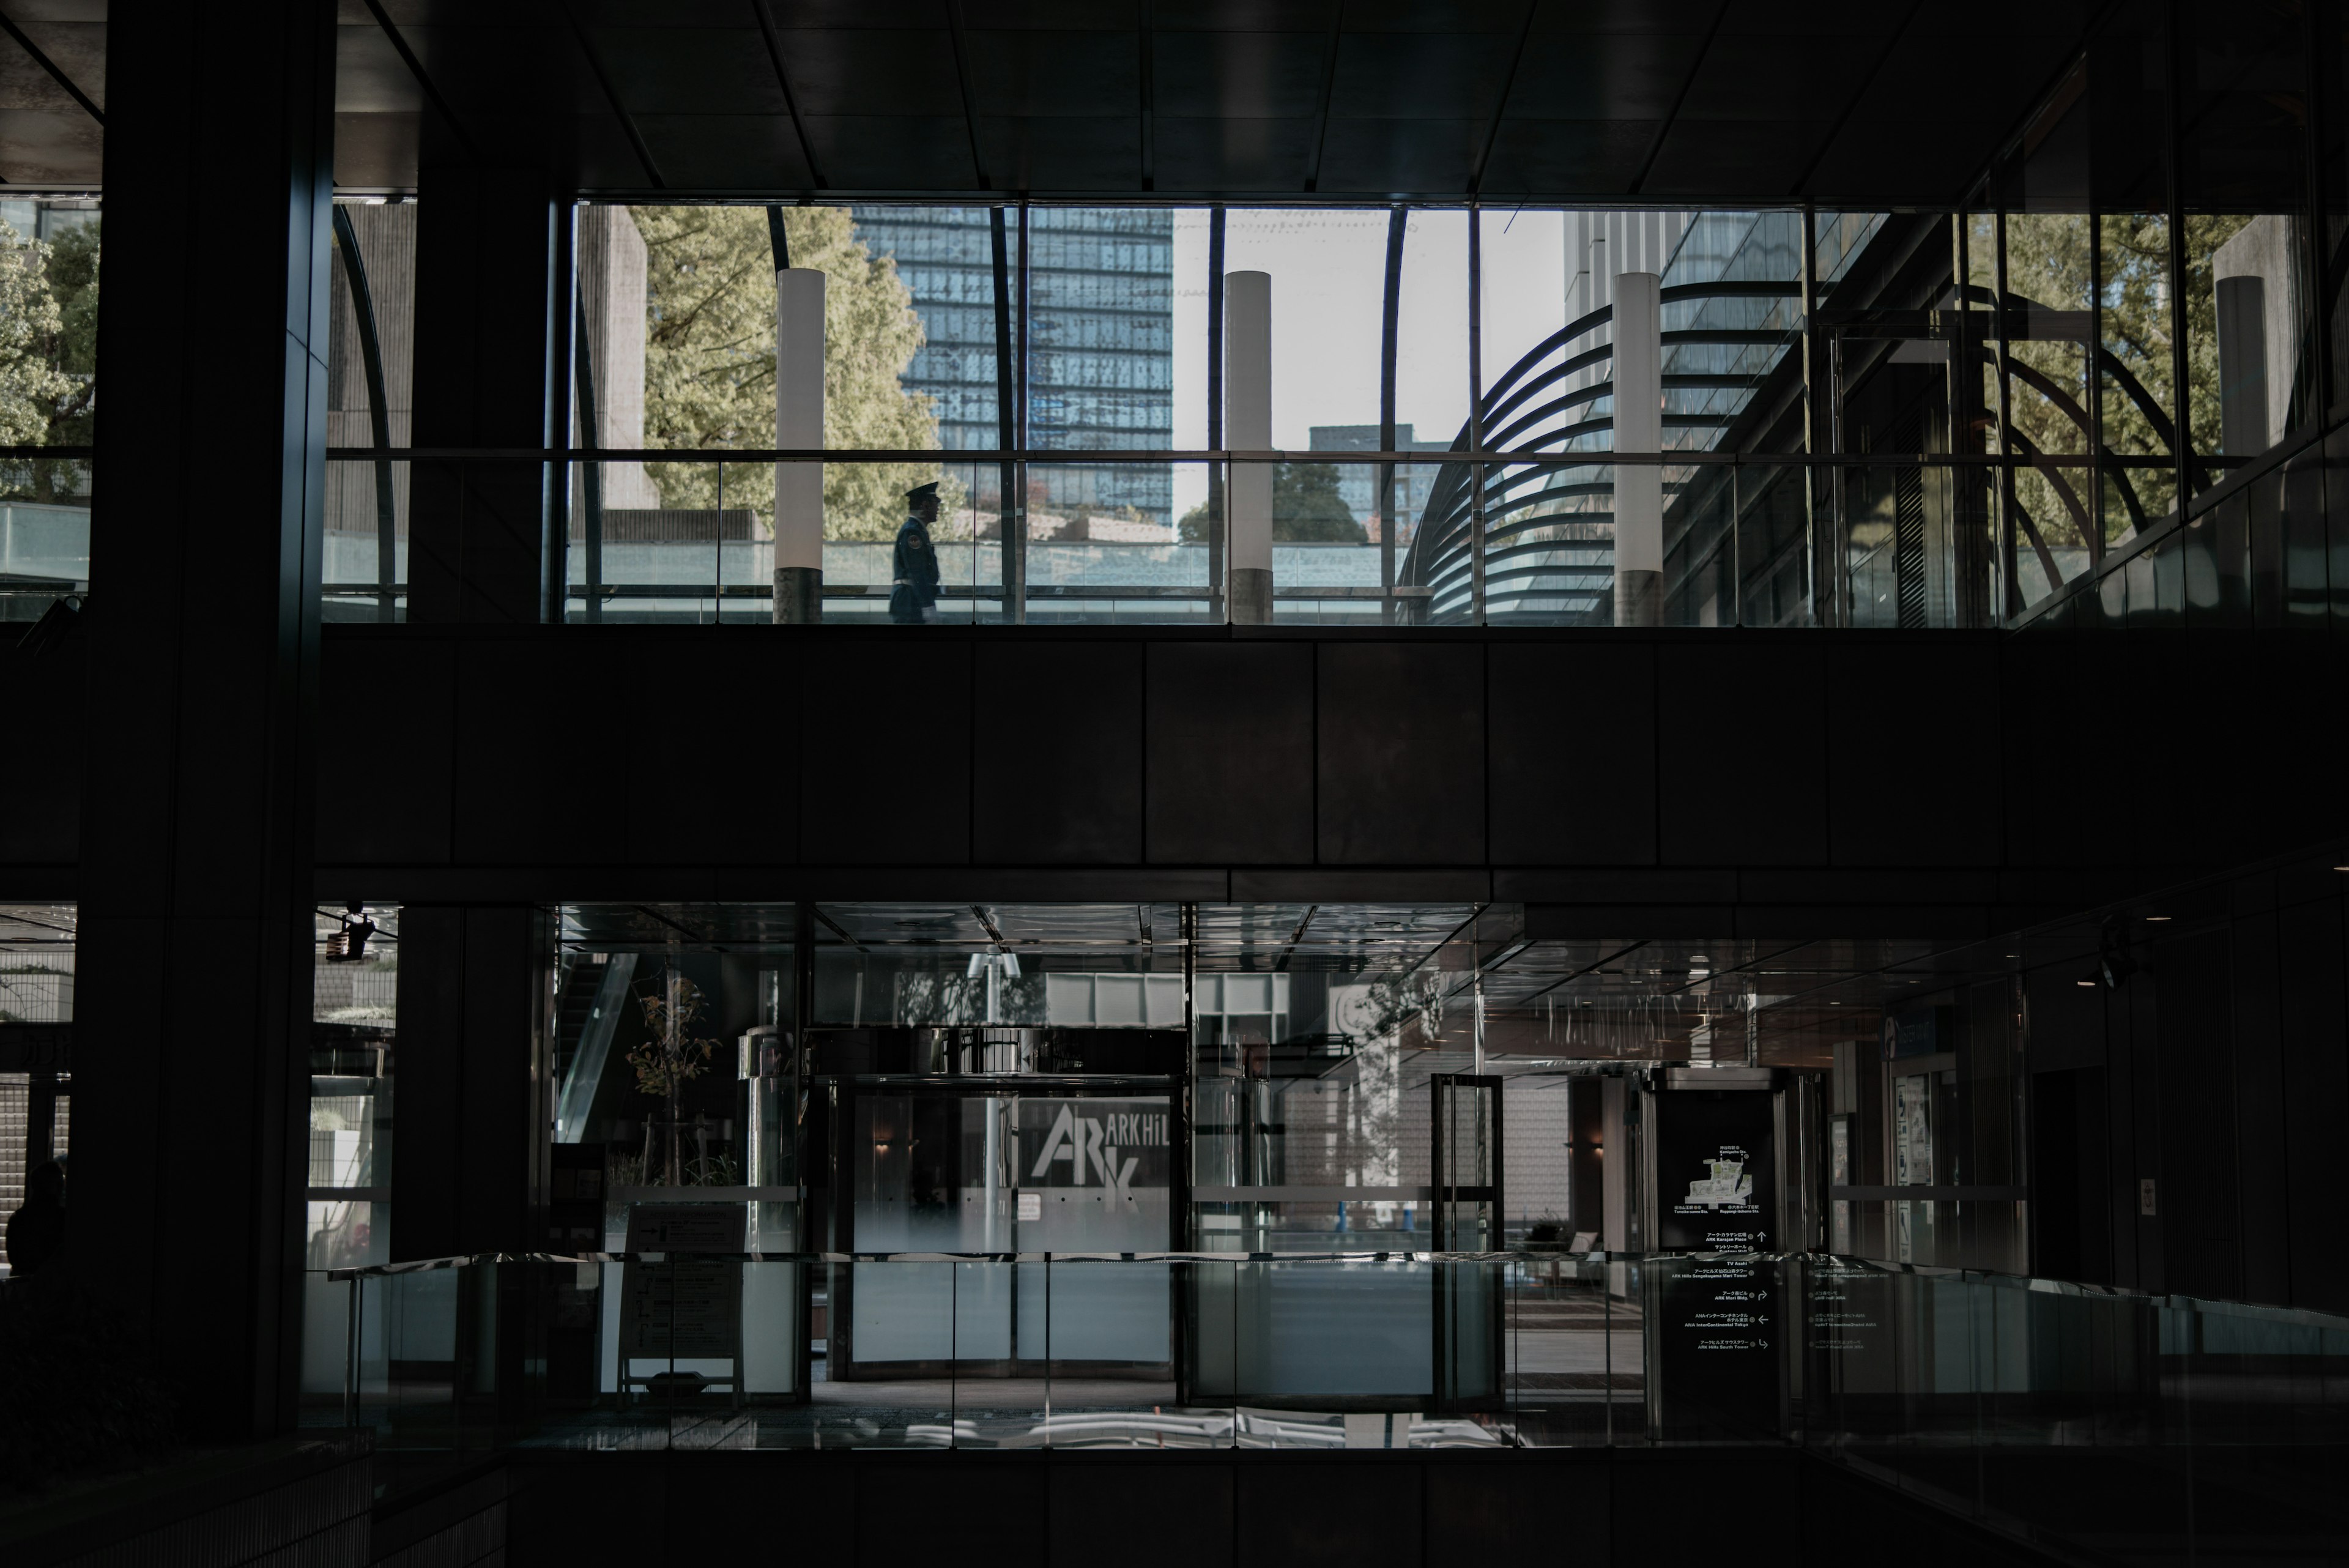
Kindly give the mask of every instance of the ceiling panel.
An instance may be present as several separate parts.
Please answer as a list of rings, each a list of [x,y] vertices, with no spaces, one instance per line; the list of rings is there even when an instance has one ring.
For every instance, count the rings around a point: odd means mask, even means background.
[[[538,161],[582,192],[637,191],[652,182],[629,148],[640,135],[674,194],[802,194],[814,183],[789,121],[795,102],[832,190],[921,197],[1030,192],[1200,198],[1238,194],[1456,197],[1477,193],[1541,200],[1785,201],[1795,189],[1923,202],[1953,200],[2080,45],[2091,0],[1930,0],[1911,7],[1854,0],[388,0],[383,9],[433,89],[428,93],[365,0],[341,0],[337,55],[338,171],[363,188],[412,189],[419,116],[437,95],[481,156],[512,167]],[[0,40],[0,175],[15,184],[93,184],[102,176],[100,128],[13,41]],[[11,14],[86,92],[103,100],[105,26],[99,0],[57,0]]]
[[[972,91],[982,116],[1049,119],[1138,118],[1141,47],[1133,32],[1016,32],[971,30],[964,37]]]
[[[1318,113],[1328,54],[1326,34],[1255,32],[1238,33],[1160,33],[1153,42],[1154,110],[1164,116],[1256,119],[1307,117]]]
[[[591,28],[588,37],[616,91],[633,115],[672,114],[759,114],[782,118],[788,109],[762,36],[753,27],[730,28]]]
[[[636,117],[636,122],[668,186],[742,190],[806,188],[812,181],[796,133],[789,119],[753,114],[649,114]]]

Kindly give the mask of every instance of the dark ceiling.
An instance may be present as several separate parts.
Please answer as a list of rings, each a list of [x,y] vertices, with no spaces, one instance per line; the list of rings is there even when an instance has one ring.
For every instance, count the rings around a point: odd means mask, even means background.
[[[546,164],[583,193],[737,196],[791,194],[1281,197],[1679,202],[1941,202],[1956,199],[2080,45],[2092,5],[2073,0],[341,0],[337,179],[354,190],[412,189],[427,116],[453,120],[450,156],[500,166]],[[5,7],[22,40],[0,37],[0,175],[19,185],[94,185],[101,177],[99,127],[26,44],[103,109],[104,0],[14,0]]]

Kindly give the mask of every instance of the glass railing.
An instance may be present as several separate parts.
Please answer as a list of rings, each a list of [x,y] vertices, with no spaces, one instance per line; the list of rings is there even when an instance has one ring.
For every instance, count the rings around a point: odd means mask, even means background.
[[[331,1272],[334,1311],[314,1312],[306,1366],[342,1365],[343,1386],[309,1390],[310,1424],[369,1428],[394,1490],[460,1458],[515,1446],[579,1449],[1482,1449],[1738,1442],[1801,1447],[2019,1537],[2087,1546],[2123,1534],[2285,1533],[2333,1552],[2349,1542],[2349,1507],[2321,1479],[2349,1441],[2349,1316],[1821,1255],[1516,1253],[494,1254]]]

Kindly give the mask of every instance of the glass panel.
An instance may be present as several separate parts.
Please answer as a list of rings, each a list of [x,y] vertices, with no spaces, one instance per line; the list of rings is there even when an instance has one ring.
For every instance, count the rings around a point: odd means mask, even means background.
[[[1808,573],[1806,552],[1809,526],[1809,472],[1800,467],[1740,464],[1735,471],[1737,578],[1743,624],[1757,626],[1798,626],[1809,623]]]
[[[1221,621],[1221,607],[1215,590],[1205,464],[1097,463],[1063,471],[1061,464],[1029,465],[1024,618],[1030,623],[1089,624]],[[1201,499],[1177,518],[1167,509],[1081,498],[1088,485],[1101,497],[1143,493],[1172,495],[1177,486]]]
[[[62,597],[88,592],[89,575],[92,464],[88,459],[0,459],[0,621],[36,621]]]
[[[2186,272],[2182,295],[2189,362],[2189,428],[2199,464],[2191,479],[2203,485],[2314,419],[2314,364],[2302,254],[2308,220],[2303,137],[2309,119],[2304,20],[2298,6],[2248,16],[2238,9],[2197,0],[2178,10],[2187,63],[2180,179]]]
[[[899,386],[909,401],[926,402],[935,421],[938,444],[947,450],[990,450],[1010,444],[999,428],[998,331],[994,237],[1000,210],[983,207],[904,207],[859,204],[850,209],[855,236],[877,265],[888,262],[918,324],[918,344],[899,377]],[[1016,213],[1002,223],[1007,286],[1017,274],[1018,228]],[[973,503],[992,513],[999,507],[999,483],[989,472]]]
[[[1027,445],[1037,450],[1142,450],[1171,447],[1175,391],[1173,377],[1174,214],[1167,209],[1035,207],[1025,210],[1031,238],[1025,303],[1030,335],[1026,349]],[[1087,467],[1069,464],[1030,478],[1030,503],[1063,514],[1082,510],[1133,511],[1164,527],[1172,521],[1172,495],[1163,466]]]
[[[329,298],[327,443],[344,449],[403,448],[412,443],[417,204],[373,199],[336,202]],[[329,462],[326,476],[323,613],[327,619],[403,619],[411,472],[404,462]]]

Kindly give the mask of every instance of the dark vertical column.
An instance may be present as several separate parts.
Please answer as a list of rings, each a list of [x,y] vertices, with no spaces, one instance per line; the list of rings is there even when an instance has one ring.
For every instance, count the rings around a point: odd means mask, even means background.
[[[1207,373],[1207,446],[1211,451],[1223,449],[1226,228],[1226,210],[1220,206],[1211,209],[1209,236]],[[1224,572],[1226,531],[1224,514],[1226,463],[1212,461],[1208,467],[1207,539],[1209,597],[1207,620],[1221,625],[1226,619]]]
[[[541,449],[563,444],[569,433],[570,225],[568,205],[556,201],[546,175],[537,170],[481,167],[437,137],[428,118],[419,178],[413,440],[418,448]],[[417,462],[412,473],[409,619],[440,623],[536,623],[545,616],[548,583],[564,536],[558,464],[520,458],[496,462]]]
[[[1390,212],[1382,293],[1380,399],[1381,402],[1380,444],[1381,451],[1393,452],[1397,443],[1396,393],[1400,291],[1408,210],[1398,205]],[[1393,625],[1399,618],[1394,597],[1398,520],[1395,504],[1395,464],[1382,462],[1378,468],[1376,509],[1381,521],[1381,586],[1386,596],[1381,606],[1381,623]]]
[[[2271,875],[2245,879],[2236,889],[2236,915],[2230,925],[2236,1129],[2240,1210],[2235,1231],[2242,1259],[2244,1297],[2254,1302],[2281,1304],[2291,1301],[2290,1217],[2294,1206],[2286,1138],[2287,1103],[2284,1084],[2274,879]]]
[[[298,1376],[301,1230],[305,1182],[313,776],[326,425],[334,11],[311,0],[254,5],[231,28],[181,4],[121,0],[109,15],[107,296],[97,357],[108,394],[98,417],[88,764],[84,807],[71,1260],[183,1383],[185,1419],[203,1436],[246,1438],[290,1426]],[[222,243],[220,197],[236,192],[238,241]]]
[[[1018,445],[1019,424],[1015,416],[1011,282],[1008,254],[1005,209],[999,204],[989,208],[998,394],[997,446],[1007,451]],[[999,462],[999,535],[1002,593],[1000,620],[1022,620],[1026,595],[1024,542],[1015,538],[1013,525],[1019,464],[1006,457]],[[1023,225],[1021,243],[1027,243]]]
[[[1819,294],[1816,275],[1816,217],[1815,208],[1806,202],[1801,223],[1800,289],[1803,317],[1801,343],[1806,454],[1816,461],[1832,451],[1830,392],[1822,350],[1826,339],[1817,321]],[[1808,509],[1806,563],[1811,624],[1822,626],[1834,625],[1837,609],[1834,555],[1840,547],[1834,513],[1837,476],[1834,470],[1814,466],[1806,473]]]
[[[522,907],[470,908],[411,905],[402,908],[398,1007],[400,1021],[391,1186],[391,1255],[398,1262],[483,1251],[528,1250],[541,1246],[544,1152],[552,1113],[544,1050],[551,949],[541,912]]]

